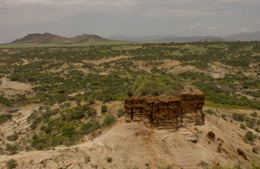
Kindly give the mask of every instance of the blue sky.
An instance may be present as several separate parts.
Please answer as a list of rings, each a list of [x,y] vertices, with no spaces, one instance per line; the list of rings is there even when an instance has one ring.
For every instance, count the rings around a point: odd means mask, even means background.
[[[221,36],[221,37],[232,34],[244,32],[252,32],[260,30],[260,0],[159,0],[66,0],[0,0],[0,43],[6,43],[22,37],[30,33],[43,33],[47,32],[63,36],[70,37],[82,34],[95,34],[106,37],[115,35],[134,36],[167,35],[186,36],[204,35]]]

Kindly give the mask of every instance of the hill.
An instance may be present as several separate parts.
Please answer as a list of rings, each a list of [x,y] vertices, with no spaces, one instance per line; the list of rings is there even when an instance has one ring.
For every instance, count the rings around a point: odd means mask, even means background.
[[[11,44],[19,44],[34,43],[38,44],[49,43],[80,43],[97,42],[105,41],[107,40],[96,35],[90,35],[86,34],[69,38],[56,35],[48,33],[40,34],[41,33],[36,33],[34,34],[29,34],[26,36],[20,39],[14,40],[16,41],[11,42]]]
[[[164,42],[176,42],[180,43],[185,42],[197,42],[201,41],[201,42],[205,41],[209,42],[218,41],[260,41],[260,31],[256,31],[258,32],[247,33],[243,33],[230,35],[225,37],[205,36],[177,36],[171,35],[151,36],[138,37],[122,36],[113,36],[109,37],[109,39],[116,40],[134,42],[155,42],[159,43]]]
[[[228,36],[225,37],[226,40],[241,41],[260,41],[260,31],[256,31],[258,32],[246,33],[244,33],[236,34]]]
[[[0,163],[0,168],[14,168],[16,162],[18,168],[137,168],[143,169],[176,168],[213,168],[219,165],[226,168],[245,168],[255,161],[260,162],[260,62],[260,41],[251,42],[169,43],[140,43],[109,45],[92,45],[92,43],[75,46],[60,44],[60,47],[28,47],[4,48],[0,49]],[[183,90],[188,90],[192,92],[199,90],[205,92],[205,104],[203,111],[205,115],[205,125],[187,125],[188,119],[195,120],[197,124],[200,117],[197,108],[202,108],[200,99],[195,96],[196,101],[187,95],[181,99],[177,97],[168,100],[167,98]],[[137,120],[143,113],[147,118],[142,122],[124,123],[125,117],[130,115],[130,119]],[[137,99],[129,100],[128,109],[123,101],[127,96],[129,89]],[[164,130],[155,130],[161,127],[162,121],[164,126],[175,124],[174,131]],[[207,137],[210,130],[215,134],[215,139]],[[141,96],[149,97],[153,95],[154,99],[146,99],[143,103]],[[157,96],[161,96],[160,104],[157,104]],[[159,110],[163,112],[158,115],[152,113]],[[195,114],[188,114],[189,110],[193,110]],[[184,102],[191,105],[182,107]],[[169,117],[164,112],[171,112]]]
[[[152,168],[150,169],[165,168],[187,169],[196,168],[208,168],[233,166],[237,165],[244,168],[249,164],[249,160],[247,160],[237,153],[237,149],[244,151],[252,147],[243,141],[240,135],[245,133],[245,131],[222,119],[218,120],[216,116],[210,115],[206,115],[206,125],[180,129],[176,132],[171,132],[163,130],[155,130],[147,128],[141,123],[134,122],[130,123],[125,123],[123,117],[116,123],[103,130],[99,130],[94,134],[87,136],[81,140],[85,143],[70,147],[58,147],[52,150],[44,151],[40,151],[22,152],[16,155],[10,156],[2,155],[0,162],[1,168],[5,167],[4,161],[14,159],[18,163],[17,167],[21,168],[102,168],[106,169],[113,168]],[[246,157],[252,159],[258,158],[252,153],[246,152]],[[206,135],[209,131],[213,131],[216,138],[210,138]]]
[[[109,37],[109,39],[116,40],[124,41],[135,42],[154,42],[158,43],[165,42],[180,42],[178,43],[185,42],[195,42],[207,40],[221,41],[225,40],[224,39],[220,37],[208,36],[198,36],[184,37],[180,37],[172,35],[164,35],[160,36],[153,36],[141,37],[137,37],[119,36],[113,36]]]

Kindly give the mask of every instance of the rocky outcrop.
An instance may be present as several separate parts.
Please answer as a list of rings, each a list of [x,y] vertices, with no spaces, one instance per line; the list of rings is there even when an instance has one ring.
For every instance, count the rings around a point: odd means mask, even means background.
[[[203,92],[195,92],[193,93],[182,93],[178,95],[170,97],[141,97],[133,96],[132,93],[128,93],[129,97],[125,99],[124,105],[125,109],[126,118],[126,122],[130,122],[132,121],[139,122],[143,121],[147,127],[153,127],[159,129],[176,129],[182,126],[185,126],[191,124],[202,125],[204,122],[204,116],[202,110],[204,103],[204,98],[205,96]]]
[[[244,151],[239,148],[237,148],[237,152],[239,156],[240,154],[245,160],[249,160],[248,159]]]
[[[209,131],[207,135],[207,137],[211,139],[211,140],[215,140],[215,133],[213,131]]]

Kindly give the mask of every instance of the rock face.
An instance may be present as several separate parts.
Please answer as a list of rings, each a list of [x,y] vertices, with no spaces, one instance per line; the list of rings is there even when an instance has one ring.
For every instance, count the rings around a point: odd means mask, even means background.
[[[198,92],[194,93],[182,93],[175,96],[169,97],[138,97],[130,95],[126,98],[124,103],[126,118],[125,122],[132,122],[130,121],[139,122],[143,121],[147,127],[153,127],[159,129],[176,129],[180,127],[185,126],[190,124],[201,125],[204,123],[204,115],[202,110],[204,103],[205,94],[202,92]]]

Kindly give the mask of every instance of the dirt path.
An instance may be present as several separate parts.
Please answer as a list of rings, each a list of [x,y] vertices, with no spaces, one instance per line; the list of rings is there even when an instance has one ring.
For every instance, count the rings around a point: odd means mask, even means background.
[[[1,79],[2,84],[1,82],[1,86],[0,90],[4,88],[7,88],[7,81],[6,76]]]
[[[27,65],[29,63],[28,60],[27,60],[23,58],[22,57],[22,61],[25,62],[21,65]]]

